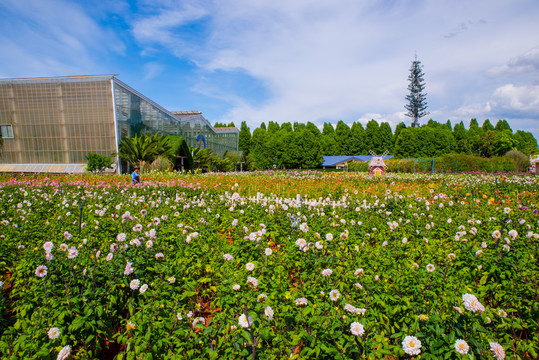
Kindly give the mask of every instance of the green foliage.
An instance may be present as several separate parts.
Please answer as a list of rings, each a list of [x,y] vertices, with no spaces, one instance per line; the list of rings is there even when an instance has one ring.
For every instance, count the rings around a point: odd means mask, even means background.
[[[278,132],[281,129],[279,124],[277,122],[269,121],[267,129],[268,134],[269,133],[274,133]]]
[[[164,156],[159,156],[154,159],[150,166],[150,170],[163,172],[172,171],[174,167],[174,164],[168,157]]]
[[[505,156],[511,159],[512,159],[515,164],[516,170],[521,172],[525,172],[529,170],[530,161],[528,157],[523,153],[517,150],[513,150],[506,153]]]
[[[172,163],[174,169],[181,169],[182,165],[182,157],[183,159],[183,169],[189,171],[193,169],[194,164],[192,154],[187,143],[183,137],[179,136],[169,136],[169,140],[171,145],[170,151],[171,155],[169,159]]]
[[[322,133],[325,135],[329,135],[334,136],[335,132],[335,130],[332,124],[330,123],[324,123],[323,128],[323,129]]]
[[[480,139],[480,155],[487,157],[498,156],[502,156],[512,149],[516,148],[518,141],[514,140],[510,132],[506,130],[498,131],[491,131],[493,130],[485,132]]]
[[[86,158],[87,162],[86,171],[91,172],[98,172],[100,173],[104,171],[108,168],[112,168],[112,159],[105,155],[94,153],[87,153]]]
[[[248,155],[251,150],[251,132],[245,121],[241,122],[241,126],[239,134],[239,142],[238,146],[240,152],[241,151],[246,155]]]
[[[396,143],[398,137],[401,131],[407,127],[403,121],[396,126],[394,136],[394,143]]]
[[[442,156],[433,158],[392,159],[386,160],[387,171],[393,173],[430,173],[433,171],[436,173],[475,172],[510,172],[519,171],[515,162],[508,156],[488,158],[464,154],[446,154]]]
[[[351,128],[351,146],[349,154],[344,155],[359,155],[368,153],[365,147],[365,130],[362,124],[358,122],[354,122]]]
[[[217,154],[213,153],[211,149],[207,149],[191,148],[191,151],[193,155],[194,168],[207,171],[212,171],[223,165],[220,163],[221,159]]]
[[[378,148],[376,152],[378,154],[382,153],[387,150],[391,153],[393,152],[393,147],[394,141],[392,131],[390,125],[386,122],[382,122],[379,128],[378,134],[379,140],[379,144]]]
[[[371,119],[366,125],[365,134],[365,148],[367,151],[372,151],[376,153],[382,152],[381,147],[381,140],[379,136],[379,124],[375,120]]]
[[[500,120],[496,123],[495,130],[498,131],[509,131],[512,135],[512,130],[507,121],[505,120]]]
[[[281,125],[281,129],[286,131],[288,132],[292,132],[293,130],[292,124],[290,122],[286,122]],[[300,131],[299,126],[295,128],[294,127],[294,131]],[[303,123],[302,125],[304,126]]]
[[[395,145],[394,152],[395,156],[406,158],[416,158],[435,157],[452,152],[456,149],[456,144],[454,136],[449,130],[444,127],[436,127],[425,126],[402,129]]]
[[[527,155],[531,155],[539,153],[539,149],[537,145],[537,141],[531,133],[519,130],[514,134],[514,138],[517,142],[516,146],[518,150],[522,152]]]
[[[321,134],[320,130],[312,122],[308,122],[306,126],[306,130],[307,129],[316,136],[315,137],[319,138]]]
[[[349,163],[348,167],[348,171],[361,172],[369,172],[369,168],[368,163],[367,161],[353,161]]]
[[[502,157],[510,150],[517,149],[527,154],[539,153],[536,140],[530,132],[518,131],[513,135],[507,122],[499,121],[496,128],[486,119],[481,128],[476,119],[471,119],[468,131],[462,121],[452,126],[450,119],[445,123],[439,123],[431,119],[423,127],[407,128],[404,122],[398,124],[393,133],[387,121],[380,124],[374,120],[369,121],[365,129],[360,122],[354,122],[350,128],[344,121],[339,121],[334,128],[331,123],[324,123],[322,132],[312,123],[303,124],[286,122],[281,125],[273,121],[269,122],[267,132],[263,124],[252,133],[244,121],[240,131],[239,148],[255,163],[258,169],[274,169],[291,168],[309,168],[314,166],[319,152],[322,156],[341,155],[366,155],[370,149],[377,153],[382,153],[387,150],[393,155],[403,158],[428,158],[439,157],[446,154],[458,153],[484,157]],[[312,148],[303,144],[306,138],[311,140]],[[307,129],[314,137],[302,136]]]
[[[348,125],[341,120],[337,124],[335,131],[335,140],[337,147],[337,155],[348,155],[351,153],[352,145],[351,131]]]
[[[490,123],[489,119],[486,119],[483,124],[482,127],[483,132],[494,131],[494,126]]]
[[[171,156],[172,144],[171,144],[167,135],[161,135],[157,134],[151,135],[143,134],[132,138],[125,138],[120,141],[119,148],[119,155],[121,159],[129,162],[132,166],[139,165],[142,169],[141,162],[150,163],[154,161],[157,156]]]
[[[228,125],[225,123],[216,122],[214,126],[213,126],[214,128],[221,127],[235,127],[235,124],[232,122],[231,121]]]

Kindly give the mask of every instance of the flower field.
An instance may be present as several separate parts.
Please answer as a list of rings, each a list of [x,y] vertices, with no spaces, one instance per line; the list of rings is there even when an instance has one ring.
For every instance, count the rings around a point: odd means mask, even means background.
[[[144,175],[140,185],[131,185],[128,177],[91,175],[47,177],[0,178],[0,358],[5,359],[360,359],[539,359],[539,180],[529,176],[389,174],[380,178],[354,174],[305,171],[269,172],[178,176],[160,174]]]

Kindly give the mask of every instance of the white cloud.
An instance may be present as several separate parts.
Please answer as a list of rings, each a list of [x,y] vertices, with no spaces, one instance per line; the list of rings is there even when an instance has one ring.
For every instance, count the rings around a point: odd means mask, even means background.
[[[205,1],[202,9],[191,1],[160,2],[161,11],[136,24],[144,28],[143,43],[155,41],[197,64],[211,77],[213,71],[242,71],[265,85],[270,96],[256,103],[235,93],[228,87],[221,89],[216,85],[204,91],[205,81],[193,86],[197,91],[228,102],[232,108],[218,120],[240,122],[244,120],[254,127],[264,121],[335,122],[341,119],[348,123],[357,120],[365,124],[372,118],[390,123],[393,128],[401,121],[410,122],[404,114],[408,69],[416,51],[424,66],[430,116],[441,123],[449,119],[454,122],[484,115],[496,115],[494,111],[520,101],[528,106],[526,111],[534,112],[533,102],[525,101],[524,90],[508,92],[503,83],[484,75],[506,61],[507,66],[525,73],[535,67],[535,52],[524,53],[537,45],[529,33],[539,33],[539,5],[530,0],[522,0],[509,4],[503,1],[461,1],[442,3],[434,0],[372,3],[344,0],[334,2],[299,0],[288,2],[239,0],[234,2]],[[206,29],[194,44],[179,29],[192,19],[204,18]],[[529,86],[525,83],[515,83],[515,87]],[[490,89],[501,88],[495,95]],[[526,15],[517,9],[527,8]],[[179,47],[190,51],[176,51]]]
[[[513,58],[503,65],[494,67],[488,70],[487,74],[493,76],[512,75],[516,73],[531,73],[535,75],[536,79],[539,78],[539,46],[534,48],[533,48],[521,55],[517,56]]]
[[[517,113],[532,114],[539,115],[539,85],[532,85],[516,86],[512,84],[507,84],[496,89],[493,94],[492,101],[492,105],[494,109],[498,108],[505,111],[512,111]]]

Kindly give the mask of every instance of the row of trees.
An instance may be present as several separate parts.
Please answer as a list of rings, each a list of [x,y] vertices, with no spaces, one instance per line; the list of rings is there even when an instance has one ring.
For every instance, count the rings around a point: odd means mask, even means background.
[[[398,124],[394,133],[386,121],[379,125],[375,120],[369,121],[365,128],[358,121],[350,127],[342,121],[338,122],[335,128],[330,123],[325,123],[321,132],[313,123],[284,123],[280,125],[275,122],[269,122],[267,126],[263,123],[251,133],[249,127],[243,121],[239,135],[239,150],[243,152],[243,156],[235,152],[229,152],[222,158],[215,154],[209,149],[189,148],[185,140],[180,136],[153,135],[143,134],[120,141],[120,158],[133,166],[138,164],[143,170],[184,170],[201,169],[221,171],[264,169],[316,168],[323,160],[323,155],[367,155],[370,149],[377,153],[383,153],[386,149],[397,158],[429,158],[442,156],[448,154],[464,154],[485,157],[504,156],[508,151],[517,150],[527,155],[538,153],[537,142],[531,133],[519,130],[514,133],[506,120],[499,120],[494,127],[487,119],[480,127],[476,119],[471,119],[468,129],[461,122],[452,127],[449,120],[443,125],[432,120],[420,127],[408,127],[403,123]],[[89,170],[101,171],[107,163],[92,154],[89,159]]]
[[[511,150],[518,150],[526,154],[538,153],[537,142],[531,133],[519,130],[514,133],[506,120],[499,120],[494,127],[487,119],[480,127],[476,119],[471,119],[468,128],[461,122],[452,127],[450,120],[443,124],[430,120],[422,127],[408,127],[402,122],[397,125],[394,132],[386,121],[379,124],[374,120],[369,121],[365,127],[356,121],[351,127],[340,120],[334,128],[332,124],[325,123],[321,132],[313,123],[302,124],[298,123],[285,123],[281,125],[270,121],[267,126],[263,123],[251,133],[245,121],[241,125],[239,139],[239,149],[254,160],[258,168],[265,169],[274,167],[281,168],[311,168],[321,163],[323,155],[366,155],[371,150],[379,154],[387,150],[396,157],[407,158],[433,157],[453,153],[459,153],[485,157],[501,156]]]

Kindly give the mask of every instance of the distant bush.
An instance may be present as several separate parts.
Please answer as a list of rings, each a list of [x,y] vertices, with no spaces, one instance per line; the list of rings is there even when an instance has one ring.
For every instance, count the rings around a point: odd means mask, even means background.
[[[391,159],[385,161],[388,172],[399,173],[429,173],[433,171],[437,173],[472,172],[501,172],[524,171],[522,165],[518,166],[517,161],[513,159],[518,155],[487,158],[463,154],[448,154],[432,159]],[[520,156],[518,159],[522,159]]]
[[[112,168],[112,162],[111,158],[105,155],[94,153],[90,153],[86,155],[87,163],[86,170],[89,172],[102,172],[108,168]]]
[[[164,172],[172,171],[173,169],[174,164],[165,156],[159,156],[151,163],[150,167],[149,165],[150,170]]]
[[[517,170],[521,172],[526,172],[529,168],[530,162],[528,158],[523,152],[517,150],[513,150],[508,152],[505,156],[511,159],[515,164]]]
[[[349,163],[348,168],[349,171],[360,172],[367,172],[369,171],[368,162],[366,161],[354,161]]]
[[[414,163],[416,163],[416,159],[391,159],[384,161],[387,167],[387,172],[400,173],[414,173]],[[416,166],[416,172],[424,172],[424,166]]]
[[[506,156],[501,156],[503,157],[494,157],[490,159],[492,170],[490,171],[497,172],[510,172],[519,171],[517,166],[515,162],[510,158]]]

